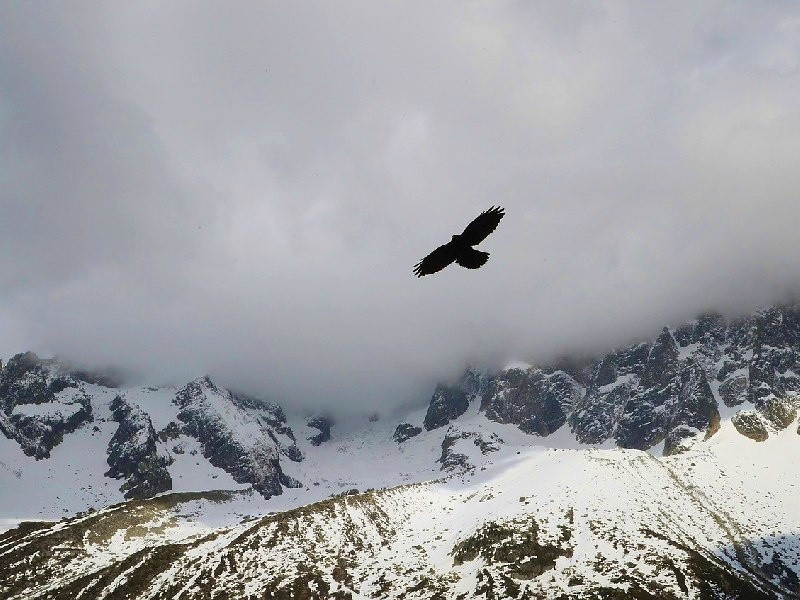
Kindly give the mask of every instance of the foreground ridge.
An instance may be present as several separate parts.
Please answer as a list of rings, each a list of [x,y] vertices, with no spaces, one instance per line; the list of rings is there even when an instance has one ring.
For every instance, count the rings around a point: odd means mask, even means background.
[[[26,523],[0,536],[0,593],[6,598],[326,598],[742,598],[790,598],[799,593],[800,539],[782,531],[800,531],[793,490],[781,496],[776,480],[729,468],[741,455],[719,456],[713,451],[660,459],[636,450],[533,450],[497,465],[494,472],[466,483],[454,478],[360,493],[354,491],[293,509],[220,526],[203,524],[203,516],[245,501],[250,491],[170,494],[147,500],[136,500],[55,523]],[[790,477],[793,468],[762,464],[776,470],[775,478]],[[763,498],[748,508],[744,502],[761,488]],[[788,447],[789,439],[770,441]]]

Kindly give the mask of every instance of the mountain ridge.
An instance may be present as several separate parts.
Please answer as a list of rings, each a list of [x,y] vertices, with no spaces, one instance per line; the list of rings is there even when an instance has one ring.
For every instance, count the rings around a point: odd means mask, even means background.
[[[797,414],[800,385],[800,305],[778,305],[733,322],[708,314],[677,328],[663,328],[654,341],[637,343],[594,358],[561,362],[553,366],[514,365],[491,374],[467,368],[457,382],[438,384],[427,406],[394,420],[371,414],[344,424],[326,415],[287,414],[277,404],[226,390],[204,375],[182,386],[129,388],[28,352],[14,356],[0,371],[0,518],[14,528],[0,535],[0,597],[116,597],[127,588],[142,597],[478,598],[623,598],[790,598],[800,594],[800,513],[796,501],[800,440]]]

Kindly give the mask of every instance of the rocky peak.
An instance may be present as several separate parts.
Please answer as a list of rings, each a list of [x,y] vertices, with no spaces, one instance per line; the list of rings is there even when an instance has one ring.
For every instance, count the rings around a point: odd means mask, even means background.
[[[723,317],[719,313],[713,312],[709,312],[701,315],[695,320],[676,328],[674,334],[674,338],[680,346],[686,346],[691,344],[710,343],[722,344],[725,338],[725,322]]]
[[[206,392],[219,393],[218,389],[209,376],[206,375],[195,379],[185,385],[182,389],[178,391],[175,397],[175,402],[178,406],[183,407],[189,405],[195,400],[203,397]]]
[[[775,306],[749,317],[728,321],[716,313],[707,313],[673,331],[665,327],[651,345],[643,342],[610,352],[594,360],[559,361],[553,365],[524,369],[514,368],[483,376],[480,383],[481,409],[490,420],[517,425],[523,431],[546,437],[567,422],[578,441],[598,444],[610,439],[625,448],[648,449],[663,441],[665,454],[683,451],[695,440],[715,434],[720,422],[718,399],[728,407],[742,406],[743,416],[733,421],[737,428],[760,439],[793,423],[800,403],[800,304]],[[455,386],[438,385],[428,410],[426,428],[450,423],[466,410],[470,393],[464,379]],[[569,372],[556,368],[555,364],[571,364]]]
[[[458,386],[453,386],[438,384],[430,401],[428,409],[423,422],[424,428],[429,431],[443,426],[465,413],[469,405],[469,398],[465,390]]]
[[[458,381],[453,385],[441,384],[437,385],[429,405],[423,424],[424,428],[428,431],[441,427],[456,419],[466,412],[471,401],[475,398],[485,393],[487,388],[487,380],[480,372],[470,367],[466,369]]]
[[[0,372],[0,433],[20,444],[24,453],[37,459],[48,458],[52,449],[62,442],[64,435],[77,429],[83,424],[92,420],[92,408],[90,399],[75,381],[61,373],[56,362],[52,360],[43,360],[31,352],[14,355]]]
[[[560,428],[566,420],[566,415],[585,393],[580,384],[564,371],[547,372],[539,368],[532,367],[525,370],[515,368],[500,372],[489,381],[487,392],[483,398],[481,409],[489,419],[502,423],[512,423],[517,425],[523,432],[546,436]]]
[[[612,354],[607,354],[601,361],[598,367],[593,381],[595,386],[598,387],[605,386],[614,383],[618,378],[615,360]]]
[[[149,416],[137,405],[128,402],[118,394],[110,404],[113,418],[119,425],[109,444],[107,456],[107,462],[110,468],[104,476],[126,480],[120,488],[126,499],[150,498],[156,494],[172,489],[172,480],[166,468],[170,461],[159,458],[157,450],[156,434]]]
[[[668,328],[664,327],[661,333],[653,344],[648,355],[642,379],[642,386],[665,386],[674,378],[677,372],[679,353],[677,343]]]
[[[10,359],[0,374],[0,397],[7,411],[11,411],[17,404],[45,404],[55,400],[55,395],[69,387],[77,387],[77,383],[58,372],[57,366],[53,360],[42,360],[32,352],[24,352],[16,355]]]
[[[393,435],[393,439],[398,443],[401,443],[418,435],[422,432],[422,428],[414,426],[406,422],[402,422],[397,426]]]
[[[183,424],[182,431],[200,442],[203,455],[213,465],[225,470],[239,483],[249,483],[266,498],[281,494],[284,487],[299,487],[299,483],[284,474],[280,464],[280,456],[296,461],[302,460],[302,455],[296,446],[294,437],[285,425],[285,416],[273,406],[258,402],[216,386],[209,377],[205,376],[192,381],[176,393],[174,402],[180,409],[176,418]]]
[[[707,439],[719,430],[720,420],[717,404],[704,372],[697,364],[691,362],[680,372],[680,382],[681,386],[674,405],[671,409],[672,414],[667,426],[668,432],[665,438],[664,455],[674,454],[683,449],[684,441],[695,436],[697,431],[704,431]]]

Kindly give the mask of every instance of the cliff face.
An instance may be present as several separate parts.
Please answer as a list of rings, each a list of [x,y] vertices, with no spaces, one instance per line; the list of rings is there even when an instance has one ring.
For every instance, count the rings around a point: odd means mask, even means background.
[[[274,405],[263,405],[219,388],[206,376],[189,383],[176,394],[174,403],[178,408],[177,420],[182,424],[182,431],[200,442],[203,454],[212,465],[224,469],[239,483],[248,483],[266,498],[281,494],[284,487],[300,487],[299,483],[284,474],[281,467],[281,456],[297,461],[302,460],[302,456],[296,446],[293,434],[286,425],[282,411]]]
[[[112,381],[70,371],[65,365],[28,354],[16,356],[0,370],[0,518],[41,516],[59,522],[25,523],[0,535],[0,597],[112,597],[121,590],[136,597],[401,598],[792,598],[800,595],[800,523],[795,486],[800,447],[797,400],[800,389],[800,308],[779,305],[734,322],[709,314],[681,327],[662,329],[654,338],[586,360],[481,373],[470,369],[456,382],[437,386],[426,410],[411,411],[398,421],[373,416],[335,423],[326,416],[286,415],[278,406],[226,390],[204,376],[177,388],[111,388]]]
[[[83,391],[81,383],[59,368],[58,362],[39,359],[35,354],[29,352],[14,356],[0,371],[0,433],[17,442],[25,454],[40,459],[48,458],[52,449],[62,442],[64,436],[93,420],[90,397]]]
[[[117,395],[110,405],[114,419],[119,425],[108,446],[107,461],[110,468],[104,475],[112,478],[125,480],[120,489],[126,498],[147,498],[172,489],[172,479],[166,467],[171,463],[171,458],[158,456],[157,437],[150,418],[139,406],[130,404]]]
[[[433,395],[425,422],[426,429],[441,427],[463,415],[471,401],[480,397],[480,410],[493,422],[514,424],[525,433],[546,437],[566,425],[578,441],[597,445],[610,440],[622,448],[649,449],[663,443],[664,455],[686,450],[695,440],[713,436],[720,424],[720,411],[736,407],[742,413],[733,420],[742,433],[754,439],[762,439],[789,426],[795,419],[800,388],[800,305],[778,305],[743,319],[728,322],[718,315],[708,314],[675,329],[664,328],[652,342],[634,344],[570,368],[539,366],[506,369],[498,373],[480,375],[470,370],[453,386],[440,385]]]
[[[125,498],[146,498],[173,489],[173,464],[189,444],[192,458],[200,452],[204,461],[194,460],[195,472],[210,471],[204,465],[221,469],[237,483],[250,485],[265,497],[281,494],[284,487],[298,487],[300,483],[283,473],[281,461],[300,462],[303,458],[280,407],[219,388],[207,377],[200,378],[177,390],[165,388],[121,389],[107,386],[108,381],[71,372],[67,366],[56,360],[42,360],[30,352],[14,356],[0,371],[0,434],[17,444],[25,455],[45,462],[65,439],[74,442],[72,451],[105,453],[106,470],[81,482],[82,488],[98,488],[97,476],[120,480],[119,489]],[[77,455],[67,461],[74,467],[86,461]],[[182,470],[192,461],[183,460]],[[159,427],[153,423],[158,415]]]

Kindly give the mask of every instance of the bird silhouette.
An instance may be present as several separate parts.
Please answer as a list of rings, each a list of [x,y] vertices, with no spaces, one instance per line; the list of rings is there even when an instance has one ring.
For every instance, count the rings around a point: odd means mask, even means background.
[[[489,253],[480,251],[472,247],[478,244],[494,231],[505,214],[503,208],[492,206],[477,217],[468,225],[460,235],[453,235],[451,241],[437,248],[415,265],[413,272],[418,277],[435,273],[443,269],[454,262],[463,267],[470,269],[477,269],[486,263],[489,257]]]

